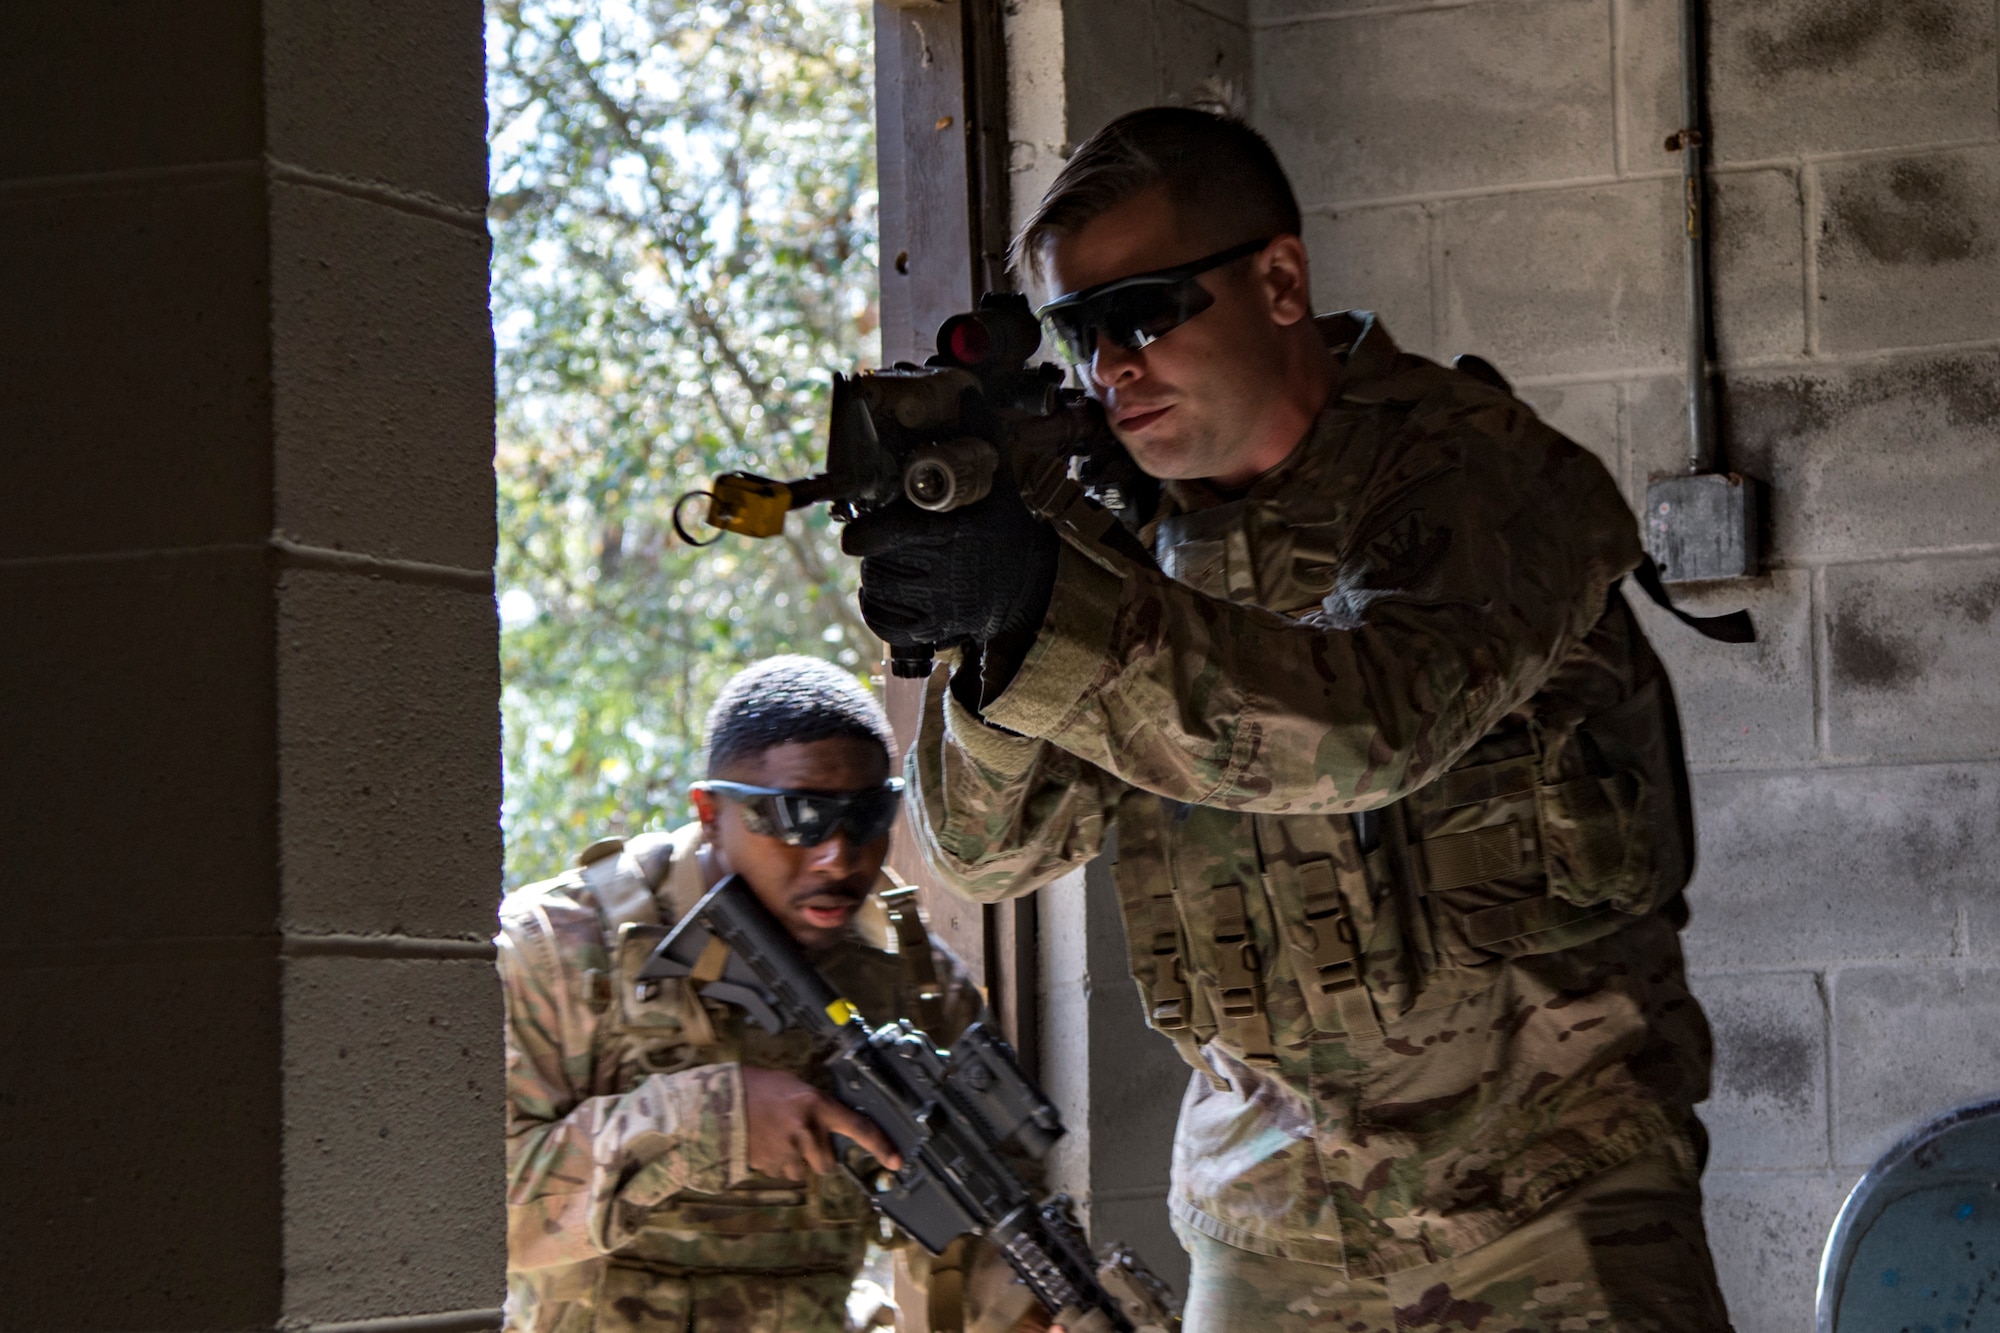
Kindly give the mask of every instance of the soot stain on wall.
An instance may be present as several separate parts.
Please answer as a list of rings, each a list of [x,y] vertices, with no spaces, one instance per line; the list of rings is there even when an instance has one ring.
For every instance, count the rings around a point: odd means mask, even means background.
[[[1738,1020],[1749,1017],[1752,1021],[1732,1023],[1718,1043],[1716,1076],[1718,1085],[1735,1095],[1773,1100],[1790,1112],[1810,1113],[1817,1036],[1801,1030],[1784,1028],[1740,1014]]]
[[[2000,431],[2000,355],[1972,354],[1920,358],[1849,373],[1799,374],[1725,380],[1720,400],[1734,460],[1754,470],[1792,441],[1830,431],[1848,414],[1889,403],[1910,407],[1934,403],[1953,427]]]
[[[1849,608],[1832,617],[1828,626],[1834,676],[1842,683],[1865,689],[1890,690],[1908,683],[1922,672],[1927,664],[1924,654],[1916,645],[1868,620],[1859,610]]]
[[[1761,241],[1769,224],[1762,202],[1756,196],[1750,182],[1745,178],[1721,175],[1710,180],[1708,243],[1712,259],[1718,262],[1736,260],[1752,252],[1753,242]],[[1790,200],[1796,205],[1799,200],[1799,181],[1796,173],[1786,170],[1781,172],[1789,188]]]
[[[1994,241],[1983,233],[1981,219],[1990,209],[1975,197],[1977,192],[1963,161],[1951,157],[1926,160],[1905,160],[1892,163],[1885,182],[1873,173],[1852,177],[1835,191],[1829,203],[1829,218],[1822,223],[1821,249],[1852,247],[1880,263],[1934,265],[1984,257],[1994,252]]]
[[[1924,71],[1934,73],[1955,68],[1983,51],[1973,28],[1950,0],[1840,0],[1830,4],[1803,7],[1781,26],[1753,28],[1742,37],[1742,49],[1753,71],[1768,79],[1795,73],[1824,76],[1829,70],[1856,64],[1887,43],[1905,47]]]
[[[1990,622],[1996,609],[2000,609],[2000,577],[1992,577],[1966,588],[1952,590],[1942,594],[1940,600],[1944,606],[1961,614],[1974,625],[1985,626]]]

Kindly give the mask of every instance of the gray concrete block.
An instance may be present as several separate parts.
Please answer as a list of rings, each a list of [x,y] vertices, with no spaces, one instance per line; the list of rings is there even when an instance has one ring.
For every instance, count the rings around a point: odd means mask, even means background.
[[[1096,988],[1089,971],[1087,902],[1084,871],[1073,871],[1041,889],[1037,894],[1039,987],[1040,1001],[1037,1081],[1060,1113],[1067,1130],[1045,1161],[1049,1186],[1083,1199],[1090,1192],[1092,1026],[1088,1016]]]
[[[1676,372],[1628,382],[1625,386],[1624,434],[1630,470],[1628,497],[1636,508],[1642,507],[1648,482],[1664,476],[1686,473],[1690,439],[1690,422],[1684,374]]]
[[[2000,757],[2000,634],[1993,615],[2000,604],[2000,559],[1985,557],[1831,567],[1826,573],[1829,668],[1827,708],[1831,752],[1844,756]]]
[[[335,175],[376,182],[482,212],[487,198],[482,14],[478,7],[441,0],[378,0],[329,6],[304,0],[278,0],[263,7],[268,82],[265,90],[269,152],[283,162]]]
[[[1711,1169],[1773,1169],[1829,1166],[1826,1051],[1828,1043],[1827,1016],[1817,975],[1806,971],[1739,974],[1702,974],[1693,979],[1693,989],[1710,1019],[1715,1038],[1714,1091],[1698,1112],[1711,1134]]]
[[[1291,20],[1331,17],[1355,10],[1382,8],[1375,0],[1249,0],[1249,18],[1252,23],[1274,25]]]
[[[1620,151],[1622,170],[1633,173],[1681,171],[1679,155],[1666,149],[1667,137],[1682,127],[1682,115],[1678,37],[1679,0],[1611,0],[1612,20],[1617,33],[1616,58],[1618,66]]]
[[[20,947],[173,937],[268,935],[275,917],[275,860],[271,596],[262,553],[253,549],[118,561],[0,565],[0,603],[12,628],[0,657],[0,728],[7,760],[0,768],[0,881],[10,906],[6,945]]]
[[[1614,169],[1609,29],[1602,0],[1498,0],[1488,3],[1275,26],[1255,33],[1256,122],[1271,139],[1307,206],[1438,191],[1608,174]]]
[[[1815,241],[1818,267],[1818,343],[1823,350],[1834,352],[1987,339],[2000,335],[2000,147],[1988,147],[1820,164],[1821,204]]]
[[[1865,1168],[1905,1134],[1958,1105],[2000,1093],[2000,969],[1989,965],[1939,963],[1845,968],[1834,977],[1835,1147],[1839,1163]]]
[[[262,149],[260,5],[253,0],[204,0],[171,6],[77,5],[8,5],[0,15],[0,122],[12,127],[0,145],[0,178],[43,177],[215,161],[254,159]]]
[[[490,595],[344,574],[293,569],[279,578],[278,654],[279,782],[284,879],[282,918],[287,931],[479,938],[491,935],[501,879],[497,618]]]
[[[14,957],[0,974],[0,1167],[8,1208],[4,1327],[13,1330],[201,1330],[273,1328],[280,1287],[276,962],[245,940],[244,947],[78,960],[45,967]],[[107,885],[93,875],[51,893],[77,905]]]
[[[1541,385],[1516,388],[1517,396],[1537,413],[1545,422],[1596,456],[1630,498],[1619,425],[1620,397],[1618,385],[1609,382],[1598,381],[1571,385]],[[1509,369],[1503,361],[1497,365],[1504,375]],[[1477,349],[1458,348],[1453,354]]]
[[[1809,762],[1816,753],[1812,614],[1809,571],[1773,570],[1761,578],[1716,585],[1681,585],[1670,590],[1677,606],[1695,615],[1719,615],[1747,608],[1758,630],[1756,644],[1725,645],[1702,637],[1656,607],[1644,594],[1628,586],[1626,598],[1636,611],[1654,647],[1669,668],[1680,708],[1688,760],[1695,768],[1765,768]]]
[[[1818,1262],[1825,1240],[1853,1179],[1852,1173],[1709,1171],[1703,1181],[1705,1222],[1711,1249],[1735,1333],[1808,1333],[1814,1326],[1814,1300]]]
[[[1994,8],[1984,0],[1936,0],[1918,5],[1881,0],[1732,0],[1709,9],[1708,73],[1710,118],[1715,130],[1715,151],[1724,162],[1989,136],[1996,133]]]
[[[1439,207],[1446,290],[1443,347],[1476,351],[1514,375],[1526,377],[1676,366],[1682,354],[1685,319],[1678,184],[1651,180],[1605,186],[1558,189],[1448,201]]]
[[[1062,61],[1064,66],[1068,143],[1077,144],[1122,113],[1158,102],[1160,62],[1150,13],[1135,21],[1131,0],[1077,0],[1062,5],[1063,33]]]
[[[1802,356],[1806,342],[1803,278],[1802,205],[1798,177],[1790,170],[1721,171],[1712,176],[1708,192],[1712,321],[1717,357],[1725,365],[1749,359]]]
[[[1253,0],[1172,0],[1173,3],[1182,4],[1201,10],[1247,30]],[[1159,22],[1167,22],[1163,14]]]
[[[1059,0],[1026,0],[1003,8],[1008,84],[1007,128],[1009,137],[1008,190],[1011,228],[1020,229],[1061,166],[1069,137],[1069,111],[1065,89],[1071,73],[1065,66],[1064,38],[1065,8]],[[883,179],[879,184],[885,196],[895,192],[895,182]],[[889,110],[885,104],[878,106],[878,113]]]
[[[1173,1232],[1164,1191],[1158,1194],[1139,1197],[1095,1198],[1091,1210],[1091,1238],[1097,1245],[1120,1241],[1130,1246],[1177,1295],[1184,1298],[1188,1290],[1189,1259]]]
[[[1991,503],[2000,481],[2000,355],[1980,353],[1921,357],[1806,373],[1736,373],[1726,380],[1721,402],[1723,438],[1733,468],[1769,483],[1771,524],[1766,533],[1766,552],[1781,559],[1867,557],[1905,550],[1988,543],[2000,538],[2000,508]],[[1635,468],[1671,469],[1673,459],[1635,459]]]
[[[498,981],[489,963],[315,957],[289,960],[284,964],[284,1313],[288,1319],[317,1322],[498,1306],[503,1294],[504,1247],[503,1062]]]
[[[0,362],[0,400],[8,403],[7,447],[0,449],[0,494],[12,498],[0,527],[0,558],[260,540],[269,531],[267,301],[263,190],[253,174],[155,183],[148,188],[21,193],[0,198],[0,285],[7,293],[9,335]]]
[[[1439,208],[1446,277],[1446,348],[1478,351],[1521,375],[1555,375],[1622,369],[1677,369],[1685,363],[1686,309],[1681,197],[1677,180],[1653,180],[1446,202]],[[1790,172],[1760,171],[1720,175],[1713,186],[1714,312],[1719,350],[1724,359],[1798,354],[1804,343],[1798,192]]]
[[[2000,766],[1928,765],[1750,773],[1707,772],[1695,776],[1695,797],[1701,859],[1689,895],[1694,917],[1686,936],[1689,961],[1696,969],[1722,971],[1747,966],[1820,965],[1841,960],[1940,957],[1953,952],[1961,903],[1992,892],[1991,866],[2000,863]]]
[[[274,389],[276,525],[285,534],[305,543],[481,570],[491,567],[496,537],[492,476],[494,388],[486,271],[488,244],[484,234],[310,187],[274,186],[272,217],[273,297],[271,328]]]
[[[1154,17],[1159,100],[1167,103],[1184,104],[1216,83],[1235,89],[1247,110],[1252,79],[1250,34],[1241,20],[1227,18],[1227,6],[1214,3],[1196,4],[1183,0],[1155,0]]]
[[[1311,258],[1315,310],[1367,309],[1376,312],[1402,348],[1425,356],[1438,354],[1432,322],[1431,221],[1423,207],[1413,205],[1306,216],[1303,233]]]
[[[1092,1178],[1096,1187],[1123,1190],[1166,1187],[1171,1161],[1171,1145],[1182,1099],[1192,1073],[1168,1040],[1144,1027],[1136,992],[1127,975],[1104,978],[1095,990],[1092,1006]]]
[[[1191,1072],[1169,1040],[1148,1030],[1130,968],[1123,921],[1108,863],[1094,862],[1086,876],[1086,946],[1089,981],[1091,1191],[1127,1196],[1134,1191],[1165,1190],[1169,1175],[1173,1132]]]

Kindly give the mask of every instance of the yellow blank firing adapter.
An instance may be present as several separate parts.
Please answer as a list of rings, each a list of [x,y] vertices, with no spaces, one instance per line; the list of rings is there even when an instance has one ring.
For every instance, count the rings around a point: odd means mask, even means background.
[[[826,1006],[826,1012],[835,1024],[844,1025],[851,1019],[858,1015],[859,1011],[847,998],[838,998]]]
[[[760,538],[780,535],[792,500],[790,488],[783,483],[746,473],[733,472],[718,476],[713,483],[706,519],[711,526],[747,536]]]

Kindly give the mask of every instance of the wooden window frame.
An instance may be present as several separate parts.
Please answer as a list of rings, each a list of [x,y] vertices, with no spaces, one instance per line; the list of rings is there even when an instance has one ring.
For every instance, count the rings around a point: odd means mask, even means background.
[[[878,0],[874,8],[881,275],[880,300],[883,361],[920,363],[935,350],[934,331],[947,316],[972,308],[982,292],[1013,289],[1005,258],[1010,233],[1006,65],[1001,0]],[[907,828],[899,828],[891,865],[919,888],[934,930],[973,971],[1025,1068],[1034,1071],[1039,1056],[1036,915],[1033,896],[998,905],[975,905],[945,890],[922,860]],[[924,683],[898,680],[884,671],[889,712],[902,746],[914,740]]]

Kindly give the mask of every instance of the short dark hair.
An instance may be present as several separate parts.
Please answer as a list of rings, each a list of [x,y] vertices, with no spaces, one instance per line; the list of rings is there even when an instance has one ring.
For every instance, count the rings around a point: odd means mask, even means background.
[[[708,714],[705,726],[706,772],[711,776],[733,763],[785,743],[801,743],[844,737],[875,742],[891,758],[896,750],[887,717],[877,699],[849,672],[826,661],[801,655],[782,655],[758,661],[726,683]]]
[[[1292,188],[1270,145],[1257,131],[1236,116],[1199,108],[1158,106],[1130,112],[1097,131],[1073,152],[1011,245],[1009,263],[1017,270],[1041,277],[1043,247],[1052,239],[1070,233],[1147,188],[1163,183],[1182,224],[1200,230],[1215,249],[1265,236],[1300,233],[1302,217]]]

